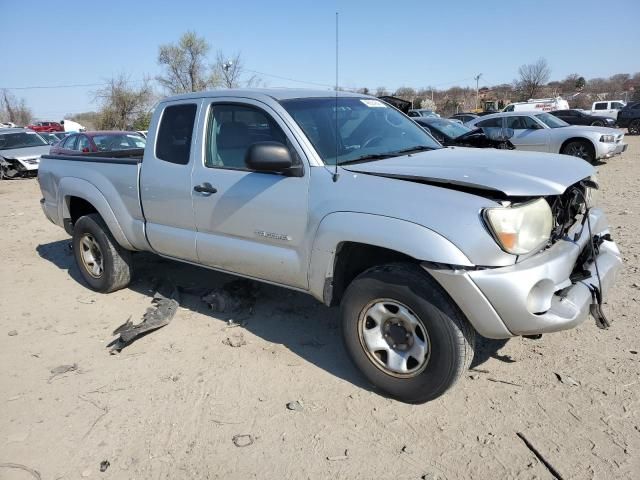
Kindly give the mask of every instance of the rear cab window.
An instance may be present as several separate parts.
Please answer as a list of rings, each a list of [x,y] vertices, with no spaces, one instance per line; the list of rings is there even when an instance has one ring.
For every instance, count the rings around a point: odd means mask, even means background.
[[[175,164],[185,165],[189,163],[191,147],[196,116],[197,106],[195,103],[184,103],[186,104],[170,105],[165,107],[161,118],[155,145],[155,155],[158,159]]]

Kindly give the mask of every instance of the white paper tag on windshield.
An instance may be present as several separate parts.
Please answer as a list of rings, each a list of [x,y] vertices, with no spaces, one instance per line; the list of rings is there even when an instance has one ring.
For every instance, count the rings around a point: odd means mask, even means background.
[[[372,99],[360,99],[361,102],[367,106],[371,108],[386,108],[386,105],[382,102],[378,100]]]

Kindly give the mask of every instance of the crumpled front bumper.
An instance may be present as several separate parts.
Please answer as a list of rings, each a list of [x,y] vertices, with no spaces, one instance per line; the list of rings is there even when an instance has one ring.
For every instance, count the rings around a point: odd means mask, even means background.
[[[593,300],[589,284],[598,288],[598,279],[594,262],[585,267],[591,274],[590,278],[572,283],[570,278],[581,252],[589,246],[589,228],[576,223],[566,237],[542,252],[513,265],[506,267],[471,270],[461,269],[457,270],[438,268],[425,264],[424,268],[442,285],[480,334],[490,338],[504,338],[521,335],[532,335],[559,331],[575,327],[588,317]],[[603,240],[600,246],[597,261],[603,298],[614,282],[616,275],[622,264],[620,253],[614,241]],[[592,208],[590,215],[592,235],[602,237],[609,233],[606,218],[602,211]],[[580,237],[574,242],[573,237],[581,231]]]

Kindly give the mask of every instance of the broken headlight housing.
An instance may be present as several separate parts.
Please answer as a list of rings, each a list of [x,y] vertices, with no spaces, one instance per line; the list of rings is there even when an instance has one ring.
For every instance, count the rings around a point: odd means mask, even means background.
[[[488,208],[483,211],[483,216],[496,241],[504,251],[517,255],[527,254],[546,244],[549,240],[553,224],[552,212],[546,200],[541,198],[536,200],[512,206]]]

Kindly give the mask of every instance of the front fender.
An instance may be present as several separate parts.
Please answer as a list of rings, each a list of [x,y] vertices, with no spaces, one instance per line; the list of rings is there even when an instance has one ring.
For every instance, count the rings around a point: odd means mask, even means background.
[[[58,189],[58,196],[57,201],[59,218],[63,220],[71,218],[69,207],[70,197],[78,197],[83,199],[90,203],[99,213],[107,225],[115,240],[124,248],[130,250],[136,250],[131,244],[124,233],[110,205],[104,196],[94,185],[83,179],[72,177],[65,177],[60,182]]]
[[[309,266],[309,279],[310,293],[323,302],[325,282],[327,278],[333,277],[334,261],[338,245],[344,242],[356,242],[389,249],[397,251],[422,261],[464,266],[474,266],[461,250],[443,236],[421,225],[392,217],[354,212],[337,212],[325,216],[320,222],[314,239]]]

